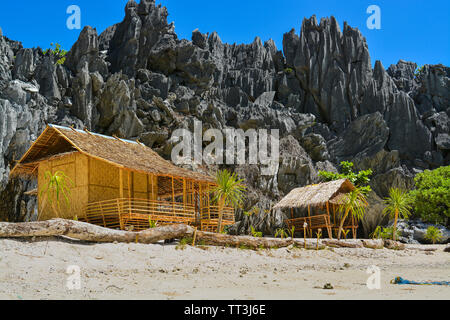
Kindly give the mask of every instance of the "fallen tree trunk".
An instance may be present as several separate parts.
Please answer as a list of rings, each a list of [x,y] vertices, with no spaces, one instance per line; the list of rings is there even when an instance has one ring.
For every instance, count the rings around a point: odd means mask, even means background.
[[[112,242],[120,242],[129,243],[134,242],[148,244],[155,243],[162,240],[175,239],[179,239],[187,237],[193,237],[195,229],[189,226],[180,224],[154,228],[138,232],[115,230],[77,221],[61,219],[53,219],[47,221],[15,223],[0,222],[0,238],[46,237],[51,236],[65,236],[70,238],[84,241],[109,243]],[[207,245],[254,248],[274,248],[287,247],[293,243],[292,239],[259,238],[247,236],[234,236],[208,232],[196,231],[196,242]]]
[[[186,225],[179,225],[165,226],[138,232],[133,232],[109,229],[91,224],[77,221],[61,219],[53,219],[53,220],[34,222],[12,223],[0,222],[0,238],[42,237],[53,236],[65,236],[74,239],[93,242],[124,242],[126,243],[135,242],[147,244],[159,242],[158,241],[184,237],[193,233],[194,229]]]
[[[328,239],[324,239],[323,241],[323,245],[324,244],[331,247],[336,247],[355,248],[363,248],[363,243],[359,240],[340,240]]]
[[[197,231],[196,236],[196,243],[199,244],[236,247],[256,249],[259,248],[278,248],[287,247],[293,243],[293,239],[288,239],[266,238],[262,237],[240,236],[235,236],[223,234],[207,232]]]
[[[198,244],[246,248],[252,249],[265,248],[278,248],[287,247],[293,244],[299,247],[304,247],[304,240],[289,238],[285,239],[243,236],[235,236],[223,234],[199,231],[195,231],[193,227],[181,224],[159,227],[138,232],[115,230],[77,221],[61,219],[53,219],[53,220],[34,222],[14,223],[0,222],[0,238],[48,237],[51,236],[63,236],[83,241],[107,243],[116,242],[129,243],[133,242],[147,244],[152,244],[162,240],[189,238],[194,238],[194,232],[195,236],[194,242]],[[360,248],[364,247],[373,248],[382,248],[383,244],[382,240],[377,241],[346,240],[340,240],[324,239],[319,241],[319,249],[323,249],[325,246],[334,247]],[[392,241],[384,241],[384,246],[391,249],[403,249],[405,245]],[[315,240],[307,241],[307,248],[312,249],[317,248],[317,244]]]

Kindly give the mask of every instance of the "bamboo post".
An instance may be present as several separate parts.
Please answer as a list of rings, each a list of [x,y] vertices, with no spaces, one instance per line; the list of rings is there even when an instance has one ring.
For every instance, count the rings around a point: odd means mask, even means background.
[[[333,239],[331,227],[330,214],[329,206],[329,202],[326,203],[327,217],[327,232],[331,240],[332,239]]]
[[[197,233],[197,227],[195,227],[193,237],[193,241],[192,246],[195,246],[196,237]]]
[[[208,219],[210,222],[211,218],[211,211],[210,196],[210,185],[208,185],[208,191],[207,200],[207,204],[206,204],[208,207]]]
[[[129,171],[127,171],[128,185],[128,210],[131,218],[132,211],[131,213],[131,172]]]
[[[186,187],[186,180],[184,177],[183,182],[183,206],[185,213],[186,211],[187,196]]]
[[[306,235],[308,223],[307,225],[306,220],[303,225],[304,231],[304,249],[306,249]]]
[[[117,206],[119,218],[120,229],[123,230],[124,230],[123,219],[122,215],[123,213],[121,209],[120,201],[121,200],[117,199]]]
[[[308,206],[308,213],[309,225],[309,229],[308,227],[310,234],[310,235],[312,239],[312,235],[311,222],[310,207],[310,205],[308,205]]]
[[[122,200],[124,196],[123,183],[123,170],[121,167],[119,170],[119,196]]]
[[[174,178],[172,175],[172,208],[173,214],[175,217],[175,198],[174,183]]]

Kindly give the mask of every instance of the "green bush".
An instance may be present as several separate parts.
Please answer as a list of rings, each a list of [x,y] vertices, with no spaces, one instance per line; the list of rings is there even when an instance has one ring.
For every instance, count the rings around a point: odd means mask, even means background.
[[[393,239],[393,227],[389,227],[387,228],[383,228],[382,232],[381,233],[381,238],[385,240],[388,239]],[[396,233],[396,238],[400,237],[402,232],[398,231]]]
[[[61,48],[61,45],[57,43],[55,45],[52,43],[51,42],[51,47],[54,47],[54,49],[50,48],[44,51],[44,55],[48,54],[49,53],[55,57],[57,61],[56,60],[56,64],[60,65],[64,64],[64,63],[66,59],[67,51]]]
[[[438,227],[430,226],[427,230],[425,235],[424,238],[434,244],[441,241],[443,237],[442,231],[437,228]]]
[[[262,237],[262,232],[256,232],[255,228],[252,226],[251,227],[251,233],[253,237]]]
[[[415,190],[411,191],[410,194],[415,215],[424,221],[436,224],[441,224],[445,226],[449,226],[450,208],[450,166],[445,166],[432,171],[426,170],[422,173],[417,174],[415,178]]]
[[[363,194],[368,194],[371,190],[370,186],[368,185],[370,181],[370,176],[374,173],[371,169],[359,171],[357,174],[353,170],[354,163],[350,162],[344,161],[341,164],[341,173],[337,173],[324,171],[319,171],[319,176],[322,180],[327,181],[332,181],[342,179],[347,179],[360,189]]]

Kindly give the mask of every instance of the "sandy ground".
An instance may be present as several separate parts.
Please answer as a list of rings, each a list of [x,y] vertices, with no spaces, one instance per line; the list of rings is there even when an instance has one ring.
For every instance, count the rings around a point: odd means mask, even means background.
[[[219,299],[397,299],[450,299],[450,286],[432,286],[396,285],[388,283],[396,276],[418,281],[450,281],[450,254],[443,251],[445,246],[426,246],[408,245],[405,251],[341,248],[315,251],[292,248],[258,251],[230,248],[184,246],[184,250],[174,244],[167,245],[115,244],[82,244],[68,240],[49,239],[36,241],[0,239],[0,299],[187,299],[192,300]],[[381,269],[381,290],[369,290],[365,283],[370,275],[365,270],[374,264]],[[82,287],[78,290],[69,290],[66,285],[70,275],[65,272],[70,265],[78,265],[81,271],[80,280]],[[331,290],[322,289],[325,283],[331,283],[335,288]],[[425,252],[423,248],[438,248],[433,252]]]

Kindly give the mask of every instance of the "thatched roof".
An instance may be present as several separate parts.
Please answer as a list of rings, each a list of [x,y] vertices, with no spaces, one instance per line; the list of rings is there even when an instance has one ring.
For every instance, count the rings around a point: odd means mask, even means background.
[[[78,152],[97,159],[105,161],[117,167],[144,173],[149,173],[160,176],[171,176],[175,178],[185,178],[193,180],[214,183],[214,178],[208,175],[202,174],[178,167],[164,159],[151,149],[138,142],[116,138],[80,130],[54,125],[48,125],[46,129],[25,154],[11,172],[10,176],[18,176],[29,177],[34,175],[39,162],[71,152]]]
[[[313,207],[316,206],[321,206],[329,202],[334,203],[334,200],[338,200],[339,195],[350,192],[355,188],[349,180],[344,179],[334,181],[317,184],[295,189],[293,190],[276,205],[275,204],[274,209],[293,208],[305,208],[309,206]]]

